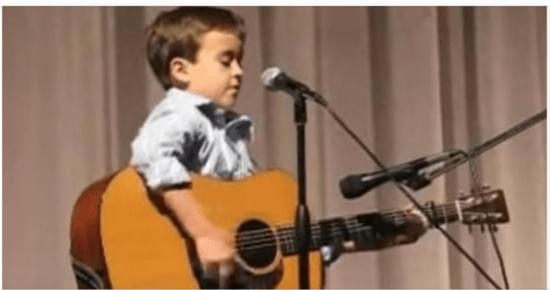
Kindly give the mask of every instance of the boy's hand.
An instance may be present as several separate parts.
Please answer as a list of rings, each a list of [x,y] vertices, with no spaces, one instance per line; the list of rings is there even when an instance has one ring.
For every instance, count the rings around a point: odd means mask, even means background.
[[[212,228],[206,235],[195,237],[195,241],[197,252],[203,268],[206,278],[219,278],[221,284],[226,282],[233,272],[234,266],[234,260],[233,260],[235,252],[234,245],[234,241],[232,237],[229,233],[217,228]]]
[[[194,198],[191,189],[180,189],[166,191],[162,193],[164,201],[168,208],[176,217],[180,224],[194,240],[198,257],[203,267],[204,273],[206,279],[219,279],[219,288],[229,288],[229,278],[233,272],[234,264],[233,258],[235,253],[234,246],[234,240],[231,234],[215,226],[205,215],[200,205]]]
[[[393,242],[395,244],[405,244],[412,243],[418,240],[426,231],[429,226],[429,222],[425,216],[416,208],[409,208],[405,214],[405,223],[402,233],[396,236]]]

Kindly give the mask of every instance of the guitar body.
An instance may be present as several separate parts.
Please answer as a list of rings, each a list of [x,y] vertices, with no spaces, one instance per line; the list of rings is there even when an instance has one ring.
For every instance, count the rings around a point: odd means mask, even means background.
[[[209,219],[218,226],[234,234],[236,242],[235,273],[230,285],[219,285],[215,279],[205,280],[193,243],[179,227],[163,204],[160,196],[148,193],[141,177],[133,168],[127,168],[88,186],[81,195],[74,207],[71,222],[71,253],[76,280],[80,288],[179,288],[183,289],[204,288],[263,288],[294,289],[299,288],[297,248],[293,224],[297,186],[293,178],[287,174],[277,171],[264,172],[239,181],[226,182],[199,176],[192,176],[192,193]],[[388,212],[372,212],[342,217],[334,217],[311,223],[309,282],[311,288],[321,288],[323,284],[323,269],[318,248],[328,245],[343,245],[352,243],[355,251],[383,249],[385,241],[396,236],[406,217],[411,215],[408,209]],[[507,223],[510,219],[502,190],[487,189],[473,195],[465,196],[446,204],[425,206],[424,210],[432,222],[441,224],[459,221],[467,225]]]
[[[155,200],[159,198],[148,193],[141,178],[133,168],[126,168],[112,178],[103,195],[100,213],[100,232],[104,256],[110,282],[113,288],[180,288],[191,289],[203,286],[197,277],[200,272],[192,241],[178,228],[162,204]],[[257,227],[259,221],[270,226],[255,231],[270,234],[275,225],[292,223],[294,219],[297,185],[292,177],[279,171],[271,171],[258,174],[240,181],[225,182],[206,177],[194,176],[192,186],[194,198],[201,204],[206,215],[216,225],[233,233],[237,232],[248,226]],[[243,237],[242,252],[237,246],[237,272],[242,274],[245,287],[258,288],[298,288],[298,256],[283,256],[275,243],[271,243],[278,250],[269,249],[258,258],[247,254],[247,244],[258,247],[266,236],[256,236]],[[310,255],[310,288],[322,288],[322,265],[319,251],[312,251]]]

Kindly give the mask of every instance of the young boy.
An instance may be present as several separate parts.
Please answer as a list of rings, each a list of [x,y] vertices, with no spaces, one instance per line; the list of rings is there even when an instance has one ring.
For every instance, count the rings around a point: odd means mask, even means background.
[[[207,220],[198,204],[190,193],[189,185],[191,181],[189,174],[193,172],[229,180],[243,178],[254,173],[254,167],[245,143],[251,138],[252,122],[247,116],[237,114],[228,110],[235,104],[241,83],[243,72],[241,65],[245,35],[243,19],[226,10],[213,8],[187,7],[161,13],[149,28],[147,34],[147,56],[155,74],[167,92],[165,98],[152,111],[133,142],[131,164],[143,175],[150,190],[161,195],[166,205],[174,214],[177,220],[195,241],[198,256],[207,271],[218,267],[220,277],[227,276],[232,272],[233,239],[230,234],[218,228]]]
[[[224,9],[193,7],[187,7],[161,13],[149,28],[147,34],[147,55],[154,72],[166,91],[166,97],[153,109],[133,142],[131,163],[143,176],[149,189],[155,194],[159,194],[178,222],[195,241],[197,253],[204,269],[222,277],[228,277],[233,269],[234,241],[230,234],[212,224],[205,216],[200,206],[190,193],[190,172],[231,180],[239,179],[254,174],[255,168],[246,147],[252,133],[252,123],[249,117],[229,111],[237,99],[243,73],[241,63],[245,38],[244,23],[240,17]],[[425,230],[418,218],[410,220],[416,230],[389,240],[386,245],[415,241]]]

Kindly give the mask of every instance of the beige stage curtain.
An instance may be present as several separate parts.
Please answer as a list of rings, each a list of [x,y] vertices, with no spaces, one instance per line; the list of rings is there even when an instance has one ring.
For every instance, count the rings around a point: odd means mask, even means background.
[[[246,74],[238,109],[255,118],[257,135],[252,151],[263,168],[281,168],[295,173],[295,137],[291,99],[280,93],[266,93],[258,77],[268,65],[277,65],[324,94],[332,106],[388,166],[454,147],[465,149],[546,108],[546,8],[526,7],[413,7],[292,7],[231,7],[247,20],[248,34],[244,64]],[[130,141],[151,107],[162,98],[162,93],[144,59],[143,29],[163,7],[47,7],[4,7],[3,12],[3,288],[75,288],[69,257],[69,221],[73,203],[85,185],[128,163]],[[479,160],[478,179],[505,191],[512,222],[500,227],[497,235],[512,288],[545,288],[546,125],[546,121],[486,153]],[[430,231],[415,244],[376,252],[345,255],[328,269],[328,288],[487,288],[491,287],[438,231]],[[375,165],[320,107],[310,103],[307,142],[308,196],[312,212],[319,218],[406,206],[408,202],[394,187],[384,186],[356,200],[343,200],[338,188],[338,180],[348,174],[377,170]],[[445,227],[470,252],[500,285],[504,286],[496,256],[488,235],[475,226],[470,234],[464,225],[455,224]],[[459,189],[469,190],[471,178],[468,166],[464,165],[415,195],[421,202],[456,199]]]

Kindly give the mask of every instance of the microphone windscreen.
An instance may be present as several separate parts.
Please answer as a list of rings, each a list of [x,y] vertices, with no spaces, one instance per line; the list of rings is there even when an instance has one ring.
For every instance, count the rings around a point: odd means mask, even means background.
[[[265,69],[261,76],[262,81],[263,85],[269,89],[277,89],[277,86],[275,81],[277,77],[283,73],[283,72],[280,68],[276,67],[270,67],[266,69]]]
[[[360,175],[350,175],[340,180],[339,184],[341,192],[345,198],[350,199],[356,198],[362,195],[366,190],[365,185],[361,180],[361,179]]]

